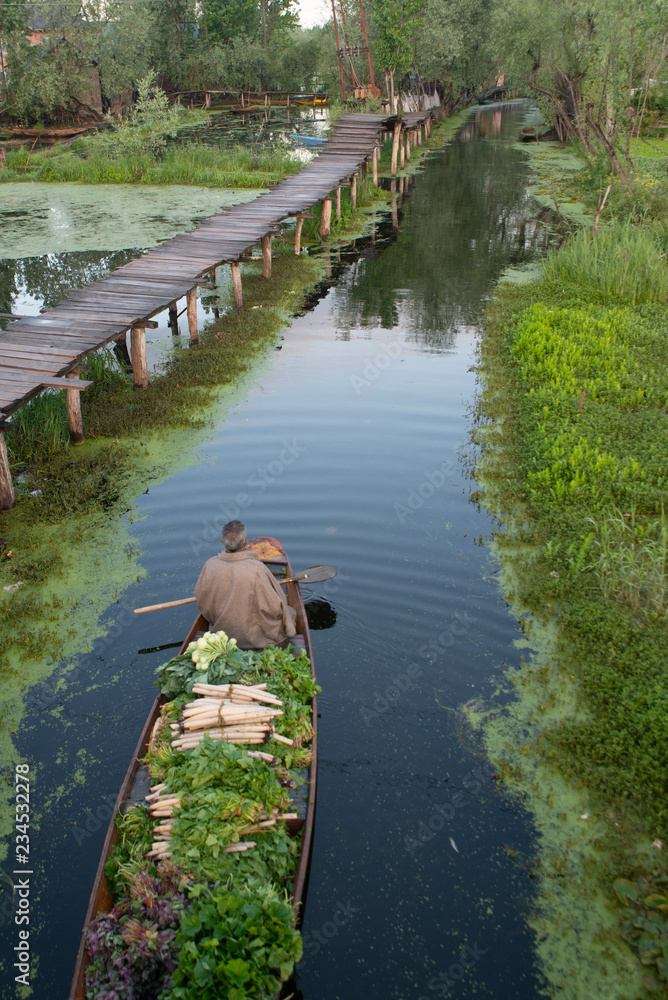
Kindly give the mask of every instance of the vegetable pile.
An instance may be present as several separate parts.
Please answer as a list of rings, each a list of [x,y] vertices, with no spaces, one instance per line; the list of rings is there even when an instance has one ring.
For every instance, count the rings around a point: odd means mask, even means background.
[[[153,784],[145,799],[116,818],[119,840],[106,865],[107,880],[117,902],[111,913],[98,916],[85,940],[90,960],[86,975],[87,1000],[259,1000],[275,995],[279,982],[288,979],[302,952],[301,938],[294,926],[294,911],[287,889],[294,877],[301,839],[289,833],[288,823],[300,819],[290,802],[311,758],[311,700],[317,690],[306,653],[272,647],[259,652],[237,650],[236,642],[223,632],[206,634],[160,668],[157,684],[170,700],[163,706],[143,763]]]

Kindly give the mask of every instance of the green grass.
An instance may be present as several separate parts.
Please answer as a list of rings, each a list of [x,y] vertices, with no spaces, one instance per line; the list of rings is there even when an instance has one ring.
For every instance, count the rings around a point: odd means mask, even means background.
[[[598,524],[592,519],[596,534],[594,541],[596,559],[586,568],[594,570],[605,598],[625,601],[633,610],[666,617],[668,613],[668,521],[662,508],[661,517],[651,523],[636,517],[635,511],[627,512],[617,511],[614,516],[604,519]]]
[[[65,394],[64,390],[46,390],[17,411],[11,419],[12,432],[8,444],[11,459],[15,463],[32,461],[67,448],[70,442],[69,426],[66,408]]]
[[[65,391],[49,389],[44,391],[18,410],[11,418],[12,431],[8,444],[10,458],[15,468],[21,468],[67,450],[70,445],[70,436]],[[87,391],[87,406],[95,405],[102,395],[127,382],[127,374],[111,349],[102,349],[87,356],[85,363],[88,370],[84,377],[95,382]]]
[[[255,153],[244,147],[222,150],[203,145],[170,146],[163,153],[112,156],[103,152],[92,150],[81,140],[65,151],[51,151],[30,154],[27,149],[8,151],[6,168],[0,172],[0,181],[71,182],[93,184],[179,184],[206,187],[262,188],[276,183],[289,174],[297,172],[303,165],[281,150]]]
[[[658,850],[648,857],[646,835],[664,840],[668,834],[668,687],[666,677],[668,658],[668,521],[668,418],[667,333],[664,304],[603,305],[597,270],[590,285],[573,274],[569,247],[557,254],[555,270],[564,264],[565,288],[555,280],[502,288],[489,310],[481,350],[484,390],[479,400],[474,439],[479,446],[483,502],[508,524],[498,541],[513,582],[505,597],[549,628],[557,644],[546,663],[538,655],[531,671],[518,670],[517,682],[527,727],[537,730],[530,747],[519,740],[513,762],[537,752],[548,774],[556,769],[570,786],[574,782],[605,830],[586,863],[593,897],[601,890],[623,936],[646,971],[647,996],[666,992],[668,965],[655,959],[668,926],[663,915],[650,929],[643,911],[645,896],[657,920],[656,899],[645,887],[666,882],[665,865]],[[619,904],[614,895],[625,879],[633,895]],[[552,823],[568,819],[548,797]],[[554,699],[565,698],[569,712],[554,711]],[[619,954],[621,941],[610,940],[610,953]]]
[[[556,285],[567,285],[574,291],[586,295],[589,301],[595,300],[633,304],[648,302],[664,302],[668,296],[668,270],[662,256],[662,247],[657,235],[650,230],[626,223],[599,230],[595,235],[587,231],[580,231],[560,250],[549,255],[543,266],[545,277]]]

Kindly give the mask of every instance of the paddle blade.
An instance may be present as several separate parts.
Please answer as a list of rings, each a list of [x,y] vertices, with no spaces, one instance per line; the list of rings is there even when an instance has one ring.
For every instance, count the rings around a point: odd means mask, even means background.
[[[323,565],[313,566],[295,574],[291,579],[297,582],[308,584],[321,582],[329,580],[336,576],[337,571],[334,567]]]

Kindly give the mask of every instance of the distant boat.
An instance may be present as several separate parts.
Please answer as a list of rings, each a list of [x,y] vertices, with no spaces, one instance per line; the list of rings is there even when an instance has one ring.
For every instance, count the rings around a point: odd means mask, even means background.
[[[12,126],[0,126],[0,132],[7,132],[17,138],[26,139],[33,139],[37,141],[53,142],[73,137],[83,133],[98,128],[97,124],[85,125],[66,128],[55,128],[51,129],[45,128],[16,127]]]
[[[327,103],[329,96],[328,92],[317,92],[319,93],[301,94],[292,97],[292,103],[311,105],[323,105]]]
[[[316,148],[321,146],[328,141],[327,139],[319,137],[304,135],[297,133],[293,133],[288,136],[295,140],[303,146],[307,148]]]

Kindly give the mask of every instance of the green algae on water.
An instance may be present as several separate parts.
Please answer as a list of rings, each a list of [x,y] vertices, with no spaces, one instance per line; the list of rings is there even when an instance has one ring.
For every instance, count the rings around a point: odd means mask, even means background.
[[[6,183],[2,186],[0,213],[0,258],[15,259],[70,251],[117,250],[148,247],[193,228],[197,221],[208,218],[222,208],[254,199],[259,191],[215,189],[181,186],[85,185],[34,183],[30,185]]]

